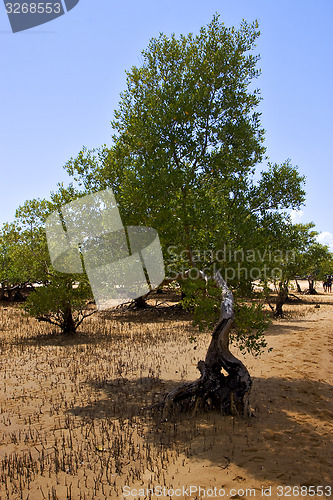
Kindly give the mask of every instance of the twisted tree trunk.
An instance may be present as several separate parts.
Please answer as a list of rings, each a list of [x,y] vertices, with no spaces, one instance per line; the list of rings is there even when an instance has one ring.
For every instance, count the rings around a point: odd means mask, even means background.
[[[215,409],[225,414],[232,414],[249,415],[249,396],[252,382],[248,371],[242,362],[235,357],[229,350],[229,334],[234,322],[233,296],[222,277],[218,273],[214,279],[222,291],[221,314],[213,332],[211,341],[204,361],[199,361],[197,368],[201,374],[200,378],[196,381],[184,384],[176,388],[167,395],[162,403],[162,418],[167,419],[171,412],[179,411]],[[223,368],[229,375],[224,375],[221,371]]]

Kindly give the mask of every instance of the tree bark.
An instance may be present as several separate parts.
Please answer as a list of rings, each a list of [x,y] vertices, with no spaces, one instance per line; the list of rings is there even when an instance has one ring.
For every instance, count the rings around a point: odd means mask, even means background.
[[[297,290],[298,293],[302,293],[302,290],[298,281],[296,277],[295,279]]]
[[[309,294],[313,295],[317,294],[317,292],[315,288],[315,280],[312,278],[308,278],[309,288],[307,292]]]
[[[212,338],[204,361],[199,361],[197,367],[201,374],[200,378],[196,381],[184,384],[178,387],[165,396],[164,400],[160,406],[162,410],[162,419],[167,419],[173,412],[184,411],[200,411],[214,409],[224,414],[230,414],[249,415],[249,396],[252,382],[248,371],[242,362],[235,357],[229,350],[229,334],[234,322],[233,296],[222,277],[218,273],[215,277],[216,283],[222,290],[221,314],[212,334]],[[222,368],[226,371],[227,375],[222,374]]]
[[[276,306],[275,308],[274,317],[278,317],[282,318],[284,314],[283,311],[283,306],[286,302],[288,297],[289,292],[288,287],[288,283],[280,282],[279,285],[279,289],[277,297]]]
[[[25,300],[25,298],[22,294],[23,286],[25,285],[19,285],[11,286],[7,281],[7,284],[2,283],[2,285],[0,288],[0,301],[5,300],[9,302],[20,302]]]
[[[76,325],[73,318],[72,313],[72,309],[70,304],[66,304],[64,307],[63,311],[62,332],[64,334],[74,334],[76,331]]]
[[[135,299],[134,298],[134,303],[133,305],[135,309],[144,309],[148,308],[148,303],[147,305],[146,299],[148,296],[148,294],[144,295],[146,296],[141,296]]]

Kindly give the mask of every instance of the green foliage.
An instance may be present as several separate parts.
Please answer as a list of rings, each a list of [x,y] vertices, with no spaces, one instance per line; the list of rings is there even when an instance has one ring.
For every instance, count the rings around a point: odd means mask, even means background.
[[[58,274],[52,277],[52,281],[32,292],[23,306],[24,310],[30,315],[35,317],[40,321],[44,321],[59,326],[64,333],[74,333],[83,320],[95,311],[87,312],[87,300],[92,298],[91,290],[88,282],[80,277],[76,277],[81,281],[76,281],[73,276],[63,275]]]
[[[198,325],[200,330],[202,330],[206,327],[210,327],[215,323],[219,316],[218,311],[219,311],[218,300],[218,289],[213,286],[209,286],[209,293],[208,295],[207,284],[204,280],[194,280],[189,278],[182,280],[181,284],[183,295],[181,302],[182,307],[186,310],[191,310],[194,315],[194,321],[196,325]]]
[[[305,200],[305,192],[303,188],[305,180],[305,176],[301,176],[296,168],[291,165],[291,161],[289,159],[281,165],[269,163],[266,171],[261,172],[261,177],[258,183],[253,189],[251,195],[252,199],[251,202],[254,209],[263,213],[268,210],[275,210],[293,208],[297,208],[303,204]]]
[[[37,317],[55,315],[61,314],[61,310],[65,305],[70,304],[79,309],[85,305],[87,298],[91,297],[91,293],[89,285],[87,282],[74,283],[73,277],[68,277],[68,275],[59,275],[52,278],[52,282],[48,283],[41,287],[36,288],[36,290],[29,295],[29,297],[23,307],[30,314]]]
[[[289,282],[297,277],[308,277],[314,280],[324,278],[325,274],[330,274],[333,269],[333,256],[328,247],[319,243],[316,238],[318,234],[314,229],[314,224],[298,224],[286,223],[283,232],[276,243],[281,250],[282,257],[276,262],[280,272],[275,281],[279,289],[283,295],[284,289],[288,288]]]
[[[158,229],[164,248],[171,243],[183,248],[190,248],[201,242],[204,246],[217,228],[216,212],[219,206],[223,212],[231,189],[240,189],[243,181],[238,178],[248,174],[255,163],[261,159],[264,151],[262,140],[263,134],[255,108],[260,100],[258,91],[249,91],[250,82],[260,74],[256,68],[257,57],[251,54],[258,34],[256,23],[250,25],[244,22],[239,30],[224,27],[216,15],[212,22],[201,30],[199,35],[160,37],[152,40],[142,55],[142,66],[133,68],[127,72],[127,88],[123,93],[112,125],[116,133],[108,153],[105,147],[92,151],[82,150],[76,159],[71,159],[65,168],[90,191],[111,185],[118,202],[125,224],[144,224]]]
[[[267,346],[264,334],[270,322],[266,314],[263,310],[263,303],[249,303],[239,296],[239,292],[233,291],[236,299],[235,310],[235,325],[230,335],[230,339],[240,350],[244,355],[247,351],[255,356],[260,356]],[[220,315],[221,299],[221,291],[212,280],[203,281],[205,280],[195,281],[187,278],[182,284],[185,295],[182,301],[183,308],[193,310],[194,318],[194,323],[198,326],[201,331],[208,329],[211,330],[216,323]],[[197,340],[192,337],[190,341]]]
[[[46,241],[45,226],[45,222],[48,216],[55,210],[59,209],[62,205],[75,199],[83,194],[70,185],[67,189],[60,184],[57,191],[51,194],[51,201],[43,199],[38,199],[28,200],[16,210],[14,222],[10,224],[4,224],[0,231],[0,282],[6,282],[12,286],[27,283],[45,283],[49,280],[49,276],[53,273]]]
[[[305,255],[304,253],[302,266],[303,274],[314,280],[324,280],[326,275],[329,274],[329,275],[333,274],[333,256],[332,252],[330,252],[328,247],[317,242],[318,241],[313,241],[309,246]]]
[[[17,209],[14,222],[10,224],[4,224],[0,231],[0,245],[1,249],[0,272],[0,281],[5,281],[12,286],[20,284],[42,282],[46,279],[50,264],[46,241],[44,226],[46,218],[51,212],[51,203],[45,200],[36,199],[27,201]]]
[[[230,335],[230,341],[239,347],[240,350],[244,355],[247,351],[255,356],[259,356],[267,347],[267,343],[264,335],[271,321],[263,310],[263,303],[253,303],[249,304],[244,301],[237,301],[235,308],[235,318],[236,316],[235,328]],[[268,351],[272,351],[271,347]]]

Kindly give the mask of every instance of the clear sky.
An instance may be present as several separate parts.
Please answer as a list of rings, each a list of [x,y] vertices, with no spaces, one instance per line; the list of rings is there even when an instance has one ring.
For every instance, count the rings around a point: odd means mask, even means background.
[[[317,230],[323,233],[321,241],[333,244],[333,166],[332,162],[333,126],[333,0],[327,0],[167,0],[127,0],[122,2],[109,0],[80,0],[77,6],[63,16],[39,27],[13,34],[2,1],[0,8],[0,224],[13,219],[16,208],[27,199],[48,197],[58,182],[68,183],[69,179],[62,167],[69,158],[76,155],[83,146],[94,147],[110,143],[111,129],[110,122],[119,100],[119,94],[125,87],[125,70],[134,65],[140,65],[140,54],[151,38],[160,34],[198,32],[201,26],[209,23],[216,12],[227,26],[238,26],[243,18],[250,22],[258,18],[261,34],[256,47],[261,56],[260,67],[263,75],[256,81],[263,98],[260,108],[263,126],[266,130],[267,153],[271,161],[279,163],[289,158],[307,178],[307,203],[299,220],[303,222],[315,221]]]

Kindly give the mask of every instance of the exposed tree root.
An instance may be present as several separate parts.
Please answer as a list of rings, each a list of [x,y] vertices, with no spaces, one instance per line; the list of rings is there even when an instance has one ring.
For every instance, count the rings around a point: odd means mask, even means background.
[[[162,419],[167,420],[171,415],[180,411],[190,411],[194,412],[213,409],[225,414],[249,415],[249,396],[252,382],[248,371],[241,361],[236,358],[229,350],[229,333],[234,323],[233,295],[220,275],[216,275],[215,280],[222,290],[221,316],[214,329],[205,360],[199,362],[197,367],[201,374],[198,380],[181,385],[166,395],[159,408],[162,412]],[[221,372],[222,368],[227,372],[227,377]]]

